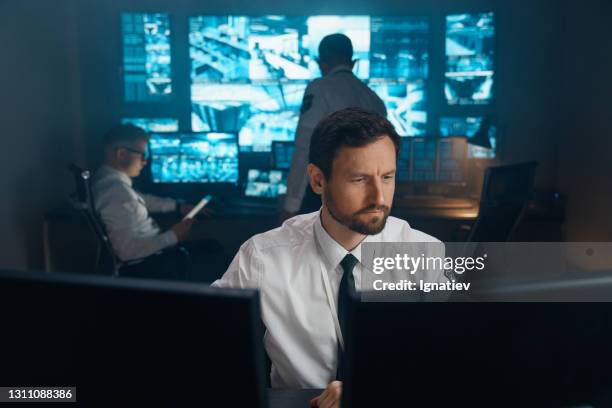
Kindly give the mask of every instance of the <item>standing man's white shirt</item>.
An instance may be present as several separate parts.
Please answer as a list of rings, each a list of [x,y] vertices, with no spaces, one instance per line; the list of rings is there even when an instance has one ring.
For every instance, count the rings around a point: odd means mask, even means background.
[[[339,287],[343,272],[339,262],[349,253],[327,233],[320,222],[320,211],[290,218],[281,227],[253,237],[243,244],[223,277],[212,284],[217,287],[244,288],[255,288],[260,289],[262,316],[266,329],[264,341],[267,352],[272,362],[271,383],[274,388],[324,388],[335,378],[337,365],[337,338],[333,315],[329,305],[321,273],[327,274],[335,297],[334,302],[336,306]],[[379,234],[367,236],[363,242],[440,242],[433,237],[410,227],[408,222],[389,216],[385,228]],[[357,290],[361,287],[361,274],[363,266],[359,262],[353,272]],[[351,252],[361,263],[361,244]],[[431,281],[446,280],[441,271],[439,276],[430,276]]]
[[[383,101],[365,84],[353,74],[350,66],[340,66],[333,69],[325,76],[311,82],[306,88],[295,138],[295,151],[293,156],[287,184],[287,193],[284,206],[286,211],[293,213],[299,212],[308,182],[307,168],[311,136],[318,123],[329,114],[348,107],[359,107],[377,113],[386,118],[386,109]]]
[[[132,179],[127,175],[105,164],[97,170],[93,178],[92,190],[94,197],[96,211],[100,214],[114,250],[121,260],[126,261],[144,258],[168,247],[175,245],[178,241],[174,232],[170,230],[162,233],[156,222],[150,217],[149,212],[171,212],[176,210],[178,202],[169,198],[162,198],[136,192],[132,186]]]

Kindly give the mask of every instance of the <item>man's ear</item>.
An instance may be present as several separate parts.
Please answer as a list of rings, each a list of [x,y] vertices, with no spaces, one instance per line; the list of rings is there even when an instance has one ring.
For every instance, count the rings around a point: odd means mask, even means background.
[[[326,180],[324,175],[320,168],[313,164],[308,164],[307,170],[308,172],[310,185],[314,192],[319,195],[322,195],[325,185]]]

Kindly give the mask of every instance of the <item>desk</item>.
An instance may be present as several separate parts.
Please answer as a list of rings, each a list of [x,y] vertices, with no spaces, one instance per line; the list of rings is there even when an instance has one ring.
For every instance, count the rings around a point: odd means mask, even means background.
[[[305,408],[309,407],[309,401],[313,398],[321,394],[324,390],[320,389],[300,389],[296,390],[290,389],[270,389],[268,394],[269,398],[269,408]]]

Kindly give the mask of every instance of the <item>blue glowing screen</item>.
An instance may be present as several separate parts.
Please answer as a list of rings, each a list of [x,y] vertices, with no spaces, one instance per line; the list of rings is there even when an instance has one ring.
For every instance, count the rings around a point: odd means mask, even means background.
[[[325,35],[343,32],[352,40],[354,51],[354,73],[376,91],[384,101],[389,112],[389,117],[402,136],[424,135],[427,117],[425,106],[427,100],[425,84],[428,74],[428,40],[429,24],[427,18],[401,17],[338,16],[259,16],[197,16],[189,19],[189,50],[191,61],[191,76],[192,130],[196,132],[235,132],[239,134],[240,151],[270,152],[272,141],[294,141],[303,93],[309,81],[320,76],[317,60],[319,43]]]
[[[294,151],[295,149],[295,144],[292,142],[274,142],[272,146],[273,161],[275,169],[290,169]]]
[[[123,56],[124,97],[127,102],[141,102],[166,100],[172,93],[171,56],[170,40],[171,36],[169,16],[167,13],[122,13],[121,18],[122,24]]]
[[[444,91],[448,104],[455,105],[488,104],[492,98],[492,92],[494,72],[494,13],[487,13],[463,14],[450,15],[446,17],[446,67]]]
[[[172,118],[123,118],[121,122],[123,124],[131,124],[141,128],[148,133],[157,133],[178,132],[179,126],[178,119]]]
[[[245,192],[245,196],[254,197],[262,197],[271,198],[276,197],[281,194],[286,194],[287,186],[287,173],[280,170],[271,170],[267,171],[255,169],[249,169],[247,176],[247,182]]]
[[[152,178],[155,183],[238,183],[238,148],[236,135],[227,133],[175,134],[161,133],[163,134],[152,134],[149,144],[151,163]]]

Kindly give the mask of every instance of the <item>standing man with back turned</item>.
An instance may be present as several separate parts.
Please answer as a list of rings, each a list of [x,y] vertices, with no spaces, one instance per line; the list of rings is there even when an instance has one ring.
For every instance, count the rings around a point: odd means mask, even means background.
[[[321,205],[320,197],[315,195],[308,184],[308,177],[307,170],[310,141],[314,129],[321,120],[333,112],[349,107],[358,107],[386,117],[386,109],[382,100],[366,85],[351,72],[356,61],[352,59],[353,55],[353,47],[350,39],[342,33],[325,36],[319,45],[319,54],[318,63],[323,77],[312,81],[305,90],[295,141],[295,150],[288,179],[287,191],[282,220],[289,218],[298,213],[304,213],[318,210]]]

